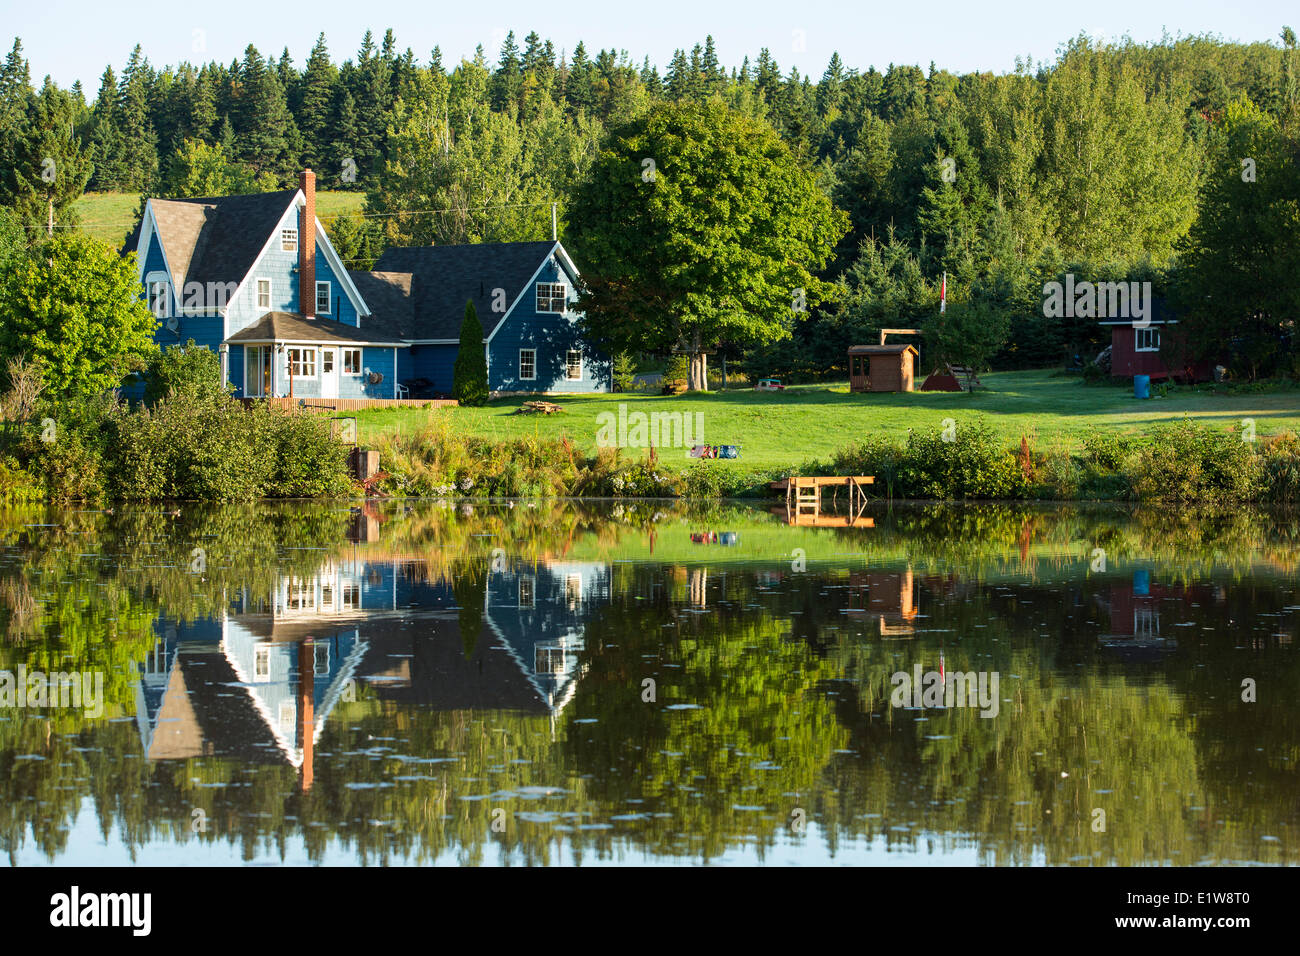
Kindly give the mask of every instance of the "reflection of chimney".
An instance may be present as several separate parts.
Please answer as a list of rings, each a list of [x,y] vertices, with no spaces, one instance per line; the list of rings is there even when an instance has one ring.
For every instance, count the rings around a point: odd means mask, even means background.
[[[302,791],[307,792],[312,788],[314,773],[314,755],[313,751],[314,737],[314,642],[310,636],[299,644],[298,662],[299,676],[298,719],[299,744],[302,755],[300,782]]]
[[[315,174],[310,168],[303,170],[301,178],[301,190],[306,198],[301,214],[301,224],[299,232],[299,269],[300,291],[299,313],[305,318],[314,318],[315,314],[315,223]]]

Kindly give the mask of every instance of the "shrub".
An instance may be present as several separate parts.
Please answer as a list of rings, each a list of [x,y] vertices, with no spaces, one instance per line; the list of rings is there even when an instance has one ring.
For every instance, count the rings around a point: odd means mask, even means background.
[[[970,498],[1014,498],[1023,496],[1026,486],[1025,477],[1012,452],[1000,444],[989,425],[981,418],[971,423],[958,424],[948,436],[941,430],[925,433],[910,432],[907,443],[905,460],[899,470],[898,481],[904,495],[910,497],[947,499]]]
[[[1180,422],[1158,426],[1150,442],[1139,450],[1133,469],[1135,493],[1142,499],[1167,500],[1254,500],[1263,488],[1263,458],[1255,452],[1254,444],[1243,441],[1240,435],[1230,431],[1208,430],[1186,419]]]
[[[271,412],[267,417],[268,430],[274,447],[274,458],[267,494],[276,497],[315,497],[340,495],[350,487],[345,446],[333,436],[329,420],[314,415]]]
[[[1264,496],[1270,501],[1281,502],[1300,502],[1300,439],[1294,433],[1286,432],[1265,441],[1262,450],[1263,481],[1265,488]]]
[[[151,407],[164,397],[182,394],[190,396],[195,400],[215,402],[230,391],[221,381],[221,364],[219,356],[209,349],[196,345],[193,339],[189,339],[184,346],[173,345],[159,350],[149,358],[145,372],[145,403]]]

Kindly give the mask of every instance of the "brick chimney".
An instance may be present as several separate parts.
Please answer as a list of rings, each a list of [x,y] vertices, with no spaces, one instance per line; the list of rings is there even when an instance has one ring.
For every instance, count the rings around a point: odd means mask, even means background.
[[[305,198],[305,202],[301,212],[301,223],[299,231],[299,269],[300,291],[299,312],[305,318],[311,319],[315,317],[316,307],[315,272],[315,173],[309,168],[303,170],[300,185]]]

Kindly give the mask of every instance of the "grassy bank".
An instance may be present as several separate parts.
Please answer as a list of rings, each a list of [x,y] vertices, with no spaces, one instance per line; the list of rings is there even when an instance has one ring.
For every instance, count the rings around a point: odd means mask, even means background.
[[[669,397],[642,393],[556,397],[565,412],[545,417],[513,414],[523,399],[500,399],[480,408],[460,408],[438,412],[422,409],[367,410],[357,414],[362,443],[374,444],[384,435],[409,434],[442,415],[457,434],[496,441],[515,439],[565,439],[583,454],[595,455],[600,413],[617,413],[620,402],[628,404],[628,412],[701,414],[704,441],[741,445],[741,459],[722,463],[739,485],[746,475],[755,481],[775,472],[786,474],[810,461],[827,461],[852,442],[875,438],[904,441],[910,431],[941,430],[945,418],[964,419],[980,412],[996,436],[1007,445],[1017,445],[1024,436],[1035,450],[1082,454],[1085,438],[1101,433],[1143,437],[1161,422],[1188,419],[1213,428],[1240,427],[1243,418],[1253,419],[1258,437],[1265,438],[1288,430],[1300,432],[1300,390],[1237,392],[1177,389],[1149,400],[1135,400],[1131,389],[1107,385],[1092,386],[1046,371],[993,373],[982,377],[988,387],[972,393],[914,393],[849,394],[847,384],[796,386],[779,393],[760,393],[751,389]],[[660,459],[667,467],[684,467],[691,463],[681,448],[661,450]]]

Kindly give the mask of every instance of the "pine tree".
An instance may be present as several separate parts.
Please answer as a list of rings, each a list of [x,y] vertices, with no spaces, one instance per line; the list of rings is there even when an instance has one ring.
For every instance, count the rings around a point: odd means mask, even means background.
[[[123,183],[123,177],[120,134],[118,128],[117,92],[118,86],[116,75],[110,65],[105,69],[93,109],[90,139],[90,155],[94,164],[94,171],[90,186],[98,191],[119,189]]]
[[[453,396],[460,404],[468,406],[482,405],[487,401],[488,393],[486,351],[483,342],[483,330],[473,303],[470,299],[466,305],[453,372]]]
[[[119,189],[144,190],[152,184],[158,170],[157,137],[149,112],[148,89],[150,67],[143,57],[141,47],[137,44],[130,57],[121,79],[118,92],[117,127],[120,139],[120,174]]]
[[[287,106],[284,93],[275,72],[268,67],[254,46],[246,48],[244,63],[241,67],[241,94],[237,105],[235,157],[245,163],[258,175],[268,174],[283,186],[294,181],[301,147],[301,139]]]
[[[298,124],[303,140],[303,163],[323,175],[329,158],[332,166],[341,168],[341,160],[333,151],[333,140],[331,128],[331,115],[336,93],[338,74],[330,59],[324,33],[320,33],[309,57],[301,82],[301,101],[297,114]]]

